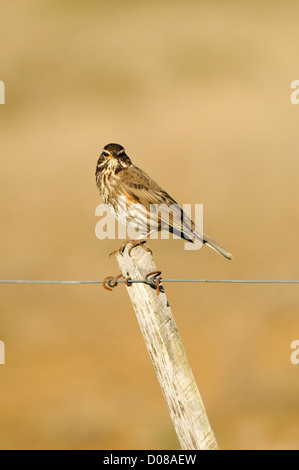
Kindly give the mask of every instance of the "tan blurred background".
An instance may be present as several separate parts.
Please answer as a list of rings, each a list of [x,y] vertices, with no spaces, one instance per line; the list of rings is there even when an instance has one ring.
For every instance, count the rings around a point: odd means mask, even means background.
[[[290,82],[298,78],[298,2],[168,1],[33,1],[0,3],[1,49],[0,78],[6,84],[6,104],[0,107],[1,191],[1,279],[99,279],[118,272],[117,262],[107,257],[121,242],[96,240],[94,210],[101,201],[95,185],[95,164],[103,146],[112,141],[124,145],[130,157],[181,203],[204,203],[204,230],[233,253],[236,259],[230,263],[205,247],[197,253],[183,250],[183,241],[150,241],[156,264],[167,278],[262,279],[298,279],[298,235],[299,107],[290,103]],[[0,339],[5,342],[7,364],[0,366],[0,449],[173,449],[180,448],[124,285],[110,293],[98,286],[1,286]],[[299,366],[290,364],[291,342],[299,337],[299,288],[295,285],[164,285],[190,362],[221,449],[299,448]]]

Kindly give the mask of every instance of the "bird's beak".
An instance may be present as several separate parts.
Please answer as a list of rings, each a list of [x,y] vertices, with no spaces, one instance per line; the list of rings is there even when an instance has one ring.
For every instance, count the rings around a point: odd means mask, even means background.
[[[115,153],[114,151],[110,153],[109,158],[117,157],[116,156],[116,151]]]

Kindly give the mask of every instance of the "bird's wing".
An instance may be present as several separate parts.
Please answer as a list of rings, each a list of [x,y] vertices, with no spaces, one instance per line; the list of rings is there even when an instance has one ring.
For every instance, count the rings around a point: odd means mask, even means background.
[[[170,195],[165,191],[142,170],[132,165],[124,171],[119,172],[119,186],[120,194],[126,194],[129,204],[138,203],[145,207],[148,215],[148,228],[153,227],[159,230],[165,228],[165,224],[169,226],[169,230],[180,237],[190,241],[194,240],[195,235],[193,231],[195,225],[187,215]]]

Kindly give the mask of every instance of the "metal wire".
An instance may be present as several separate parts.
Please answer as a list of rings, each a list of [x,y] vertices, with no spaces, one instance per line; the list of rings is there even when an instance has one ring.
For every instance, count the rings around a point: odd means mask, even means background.
[[[88,280],[84,281],[80,280],[72,280],[68,281],[64,280],[0,280],[0,284],[96,284],[101,283],[104,281],[96,280]]]
[[[238,280],[206,279],[162,279],[162,282],[173,282],[208,283],[226,283],[249,284],[299,284],[299,280]],[[0,284],[102,284],[104,280],[39,280],[0,280]],[[142,279],[140,280],[130,280],[130,283],[147,283],[146,279]],[[125,279],[121,279],[116,282],[121,283],[125,283]]]

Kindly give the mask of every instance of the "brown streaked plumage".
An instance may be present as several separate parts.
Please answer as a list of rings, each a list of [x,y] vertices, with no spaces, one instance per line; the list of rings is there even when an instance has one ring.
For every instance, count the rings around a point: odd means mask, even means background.
[[[141,169],[135,166],[127,155],[124,148],[118,144],[111,143],[105,146],[98,160],[96,170],[96,182],[104,202],[109,210],[123,223],[136,229],[142,229],[142,238],[146,238],[154,231],[160,231],[165,228],[184,239],[192,242],[199,240],[228,259],[232,259],[232,255],[212,239],[204,234],[198,233],[194,224],[170,195],[165,191]],[[132,214],[129,209],[131,205],[137,203]],[[159,205],[159,212],[155,212],[153,205]],[[171,206],[171,213],[167,210]]]

